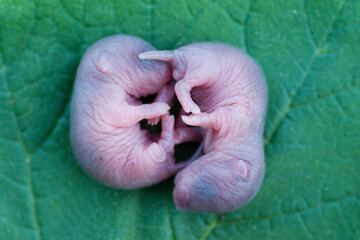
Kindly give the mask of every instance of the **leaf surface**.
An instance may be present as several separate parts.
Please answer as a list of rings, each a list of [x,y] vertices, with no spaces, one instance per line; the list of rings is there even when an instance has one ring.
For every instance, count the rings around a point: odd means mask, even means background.
[[[229,0],[171,1],[149,1],[21,0],[0,1],[0,239],[253,239],[360,239],[360,233],[360,59],[360,0],[297,0],[291,1],[273,0],[233,1]],[[77,66],[85,50],[97,40],[113,34],[127,34],[139,36],[160,49],[173,49],[189,43],[201,41],[220,41],[234,45],[245,51],[258,61],[265,73],[269,90],[269,103],[265,134],[266,172],[262,188],[251,203],[237,211],[225,214],[202,214],[177,211],[172,200],[173,178],[150,188],[132,191],[124,191],[107,188],[89,178],[78,166],[72,153],[69,141],[69,104]]]

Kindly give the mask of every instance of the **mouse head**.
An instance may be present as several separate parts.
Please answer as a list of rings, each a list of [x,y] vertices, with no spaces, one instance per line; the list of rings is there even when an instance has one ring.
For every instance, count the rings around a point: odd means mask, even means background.
[[[192,163],[183,170],[176,176],[175,183],[175,188],[173,194],[174,201],[178,209],[183,210],[187,210],[199,212],[216,213],[226,212],[235,210],[248,203],[256,194],[262,182],[264,165],[260,167],[254,165],[249,161],[242,159],[234,158],[220,153],[212,152],[203,156]]]
[[[87,64],[92,67],[96,76],[96,79],[100,79],[105,82],[114,83],[121,86],[127,93],[137,97],[145,96],[157,93],[167,82],[171,80],[171,73],[169,64],[163,61],[151,60],[142,60],[137,57],[141,52],[156,50],[153,46],[141,39],[133,36],[122,35],[120,36],[114,36],[103,39],[96,43],[88,50],[87,54],[90,54],[91,64]]]

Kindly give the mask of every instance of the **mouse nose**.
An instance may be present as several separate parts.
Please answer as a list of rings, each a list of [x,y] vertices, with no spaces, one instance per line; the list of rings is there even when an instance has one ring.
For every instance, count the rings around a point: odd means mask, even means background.
[[[180,210],[189,210],[190,202],[190,196],[189,191],[186,186],[181,185],[174,188],[173,197],[176,207]]]

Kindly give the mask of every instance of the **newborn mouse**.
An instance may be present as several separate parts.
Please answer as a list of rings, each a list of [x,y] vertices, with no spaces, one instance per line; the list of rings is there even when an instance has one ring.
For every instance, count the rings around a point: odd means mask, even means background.
[[[71,106],[70,137],[73,152],[79,164],[85,172],[98,181],[108,186],[124,189],[131,189],[143,187],[155,184],[173,175],[177,171],[174,159],[174,117],[169,115],[170,105],[166,102],[172,99],[163,99],[150,104],[142,104],[139,98],[162,92],[162,96],[172,97],[171,89],[167,83],[171,80],[171,69],[168,63],[155,60],[140,60],[137,55],[145,51],[156,50],[150,44],[139,38],[125,35],[118,35],[105,38],[97,42],[88,49],[82,59],[77,71]],[[141,129],[139,122],[143,119],[158,119],[161,118],[162,130],[161,135],[151,134],[146,130]]]
[[[218,213],[236,210],[250,201],[256,194],[262,183],[265,167],[264,158],[263,135],[268,96],[265,78],[259,65],[249,56],[233,46],[220,43],[194,43],[172,51],[150,51],[139,54],[140,59],[156,59],[171,63],[173,77],[177,82],[175,86],[175,91],[181,105],[186,113],[193,113],[190,115],[181,117],[185,123],[192,126],[199,126],[205,129],[204,155],[191,163],[176,175],[173,197],[178,209],[200,212]]]

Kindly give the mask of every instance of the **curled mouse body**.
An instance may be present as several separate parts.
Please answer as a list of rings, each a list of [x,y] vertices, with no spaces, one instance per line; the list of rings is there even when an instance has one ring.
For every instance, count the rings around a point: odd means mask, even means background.
[[[171,88],[167,84],[171,79],[171,71],[168,63],[154,60],[138,60],[138,54],[145,51],[156,50],[150,44],[136,37],[121,35],[117,35],[100,40],[87,50],[78,68],[71,107],[71,121],[70,138],[74,154],[83,170],[95,179],[106,185],[117,188],[130,189],[148,186],[159,182],[173,175],[176,171],[176,166],[174,160],[174,117],[167,114],[170,107],[168,103],[173,95]],[[157,119],[161,118],[162,130],[161,135],[151,134],[147,131],[140,128],[139,121],[143,119]],[[150,104],[142,104],[139,98],[159,92],[161,95],[160,100]]]
[[[256,194],[262,183],[265,168],[264,159],[263,138],[264,122],[267,105],[267,88],[265,79],[261,69],[254,60],[236,48],[229,45],[218,43],[194,43],[172,51],[150,51],[138,55],[142,59],[155,59],[170,62],[172,67],[173,76],[176,81],[175,92],[185,112],[193,114],[181,117],[185,123],[192,126],[199,126],[205,129],[204,155],[190,164],[176,176],[173,196],[177,209],[204,212],[224,212],[236,210],[250,201]]]

